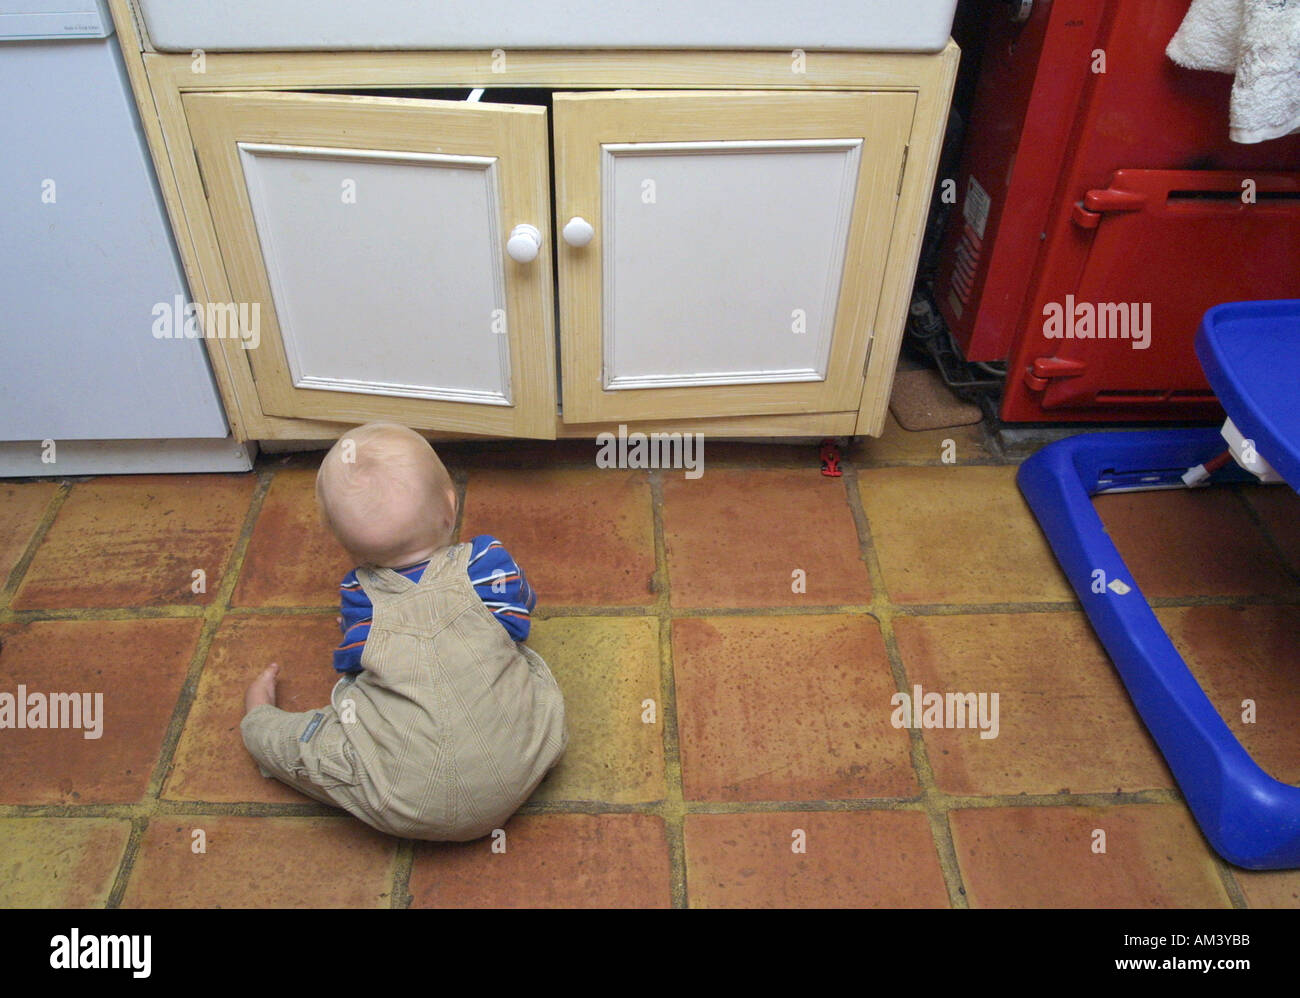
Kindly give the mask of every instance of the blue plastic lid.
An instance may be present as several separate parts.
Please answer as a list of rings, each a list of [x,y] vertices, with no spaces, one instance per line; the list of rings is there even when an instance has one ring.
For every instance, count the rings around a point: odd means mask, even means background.
[[[1195,350],[1207,377],[1229,417],[1245,437],[1253,441],[1257,452],[1295,489],[1300,492],[1300,299],[1226,303],[1209,309],[1203,317],[1195,341]]]

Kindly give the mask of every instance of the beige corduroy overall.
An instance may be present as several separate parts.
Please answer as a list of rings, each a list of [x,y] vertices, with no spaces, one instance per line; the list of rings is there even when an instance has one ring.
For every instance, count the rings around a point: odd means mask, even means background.
[[[244,743],[265,771],[312,797],[340,807],[383,832],[416,839],[462,841],[478,838],[501,826],[526,799],[561,756],[567,743],[563,696],[545,661],[532,650],[514,641],[477,594],[466,572],[472,545],[463,542],[434,555],[418,584],[389,569],[357,569],[357,577],[374,607],[373,622],[361,656],[364,672],[340,679],[326,708],[293,714],[268,705],[252,709],[240,724]]]

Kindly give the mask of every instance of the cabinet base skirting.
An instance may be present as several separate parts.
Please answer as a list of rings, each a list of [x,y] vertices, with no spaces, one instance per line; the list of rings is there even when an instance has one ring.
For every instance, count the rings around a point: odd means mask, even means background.
[[[242,472],[252,470],[257,454],[257,444],[241,443],[232,437],[214,438],[116,440],[56,440],[56,461],[45,463],[46,449],[43,441],[0,441],[0,477],[65,478],[71,476],[127,474],[172,474]]]
[[[724,438],[744,438],[763,437],[782,438],[842,436],[855,436],[858,412],[851,411],[835,413],[774,415],[672,421],[662,420],[581,424],[568,424],[556,419],[555,439],[587,439],[595,441],[602,432],[619,436],[621,426],[625,435],[642,434],[698,433]],[[270,453],[324,449],[355,423],[326,423],[295,420],[275,420],[284,425],[269,427],[273,433],[260,439],[263,451]],[[463,441],[517,440],[521,443],[535,443],[539,441],[520,438],[419,430],[428,440]]]

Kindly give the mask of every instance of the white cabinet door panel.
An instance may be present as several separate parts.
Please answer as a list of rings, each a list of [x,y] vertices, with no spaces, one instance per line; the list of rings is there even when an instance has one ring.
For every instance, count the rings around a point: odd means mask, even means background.
[[[815,141],[609,144],[604,146],[604,389],[616,389],[825,380],[860,159],[861,139]]]
[[[493,332],[493,316],[504,317],[506,307],[502,247],[497,236],[498,200],[494,159],[294,147],[240,142],[241,160],[294,387],[505,405],[511,402],[508,338]]]

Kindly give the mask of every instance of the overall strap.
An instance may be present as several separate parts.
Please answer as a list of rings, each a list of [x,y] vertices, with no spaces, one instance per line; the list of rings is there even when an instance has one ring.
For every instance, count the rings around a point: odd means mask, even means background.
[[[468,564],[471,553],[472,545],[466,542],[453,545],[439,552],[434,555],[419,582],[419,587],[429,589],[452,588],[468,580]]]
[[[446,548],[434,554],[417,584],[392,568],[360,566],[356,570],[357,578],[373,605],[404,594],[416,588],[432,589],[452,587],[467,574],[471,545],[464,543]]]

